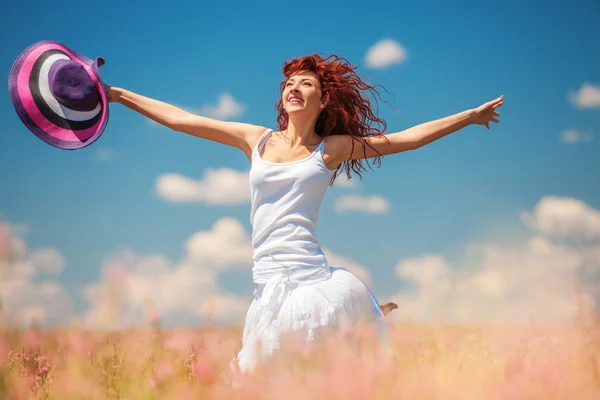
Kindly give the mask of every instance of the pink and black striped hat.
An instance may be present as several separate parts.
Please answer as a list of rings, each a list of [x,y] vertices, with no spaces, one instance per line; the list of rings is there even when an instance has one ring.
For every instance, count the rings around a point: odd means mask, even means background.
[[[72,150],[83,148],[95,142],[104,131],[109,118],[108,103],[99,70],[104,63],[102,58],[92,60],[55,41],[41,41],[30,46],[19,55],[10,72],[8,84],[11,99],[18,115],[27,128],[43,141],[57,148]]]

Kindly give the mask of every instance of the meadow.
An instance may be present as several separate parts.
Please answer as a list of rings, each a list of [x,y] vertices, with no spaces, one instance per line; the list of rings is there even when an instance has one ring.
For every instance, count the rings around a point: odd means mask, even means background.
[[[233,374],[230,363],[240,346],[241,328],[216,326],[199,329],[162,329],[157,321],[142,329],[104,332],[87,330],[75,326],[52,330],[3,328],[0,332],[0,399],[289,399],[502,399],[566,399],[591,400],[600,398],[600,322],[594,317],[581,317],[567,324],[545,325],[534,322],[517,325],[466,325],[391,323],[387,351],[373,345],[373,335],[367,330],[352,342],[344,332],[332,334],[317,346],[288,346],[286,353],[257,369],[251,376]]]

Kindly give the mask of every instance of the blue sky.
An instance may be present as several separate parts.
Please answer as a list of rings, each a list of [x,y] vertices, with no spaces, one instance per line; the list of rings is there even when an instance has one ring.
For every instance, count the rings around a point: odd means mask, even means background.
[[[407,272],[409,260],[422,264],[418,271],[427,271],[429,260],[441,260],[430,270],[464,270],[471,277],[491,268],[502,276],[502,300],[494,299],[499,315],[504,313],[512,288],[521,279],[499,265],[487,266],[486,259],[467,261],[473,243],[491,243],[509,254],[541,237],[554,244],[570,235],[584,236],[592,252],[599,236],[596,225],[600,208],[600,48],[600,5],[594,1],[558,2],[539,7],[538,3],[510,1],[489,5],[473,1],[380,2],[376,3],[302,2],[297,4],[228,2],[206,4],[176,0],[154,7],[141,2],[108,2],[100,4],[68,1],[61,5],[38,1],[27,7],[11,0],[0,17],[0,67],[6,78],[15,59],[29,45],[45,38],[60,41],[91,58],[101,55],[107,63],[100,69],[106,82],[201,113],[218,108],[221,96],[230,96],[236,106],[222,109],[226,118],[275,128],[274,106],[284,60],[311,53],[339,54],[358,66],[360,75],[385,87],[391,95],[383,95],[396,109],[382,103],[379,110],[392,132],[474,107],[501,94],[506,95],[500,122],[489,131],[480,126],[470,127],[418,150],[384,158],[380,169],[366,173],[356,187],[332,187],[322,206],[318,233],[323,246],[366,271],[374,294],[382,299],[404,299],[411,287],[430,299],[432,280]],[[78,151],[60,151],[40,141],[22,125],[6,92],[0,99],[0,221],[7,222],[29,250],[53,248],[63,257],[57,273],[30,278],[37,283],[47,279],[57,284],[75,314],[87,313],[91,307],[82,292],[103,280],[102,270],[110,257],[128,250],[142,257],[158,253],[177,266],[186,255],[186,241],[198,231],[209,231],[220,218],[231,217],[249,231],[249,203],[218,204],[170,201],[157,193],[157,183],[167,173],[201,182],[207,170],[227,168],[243,174],[250,166],[241,152],[160,127],[121,105],[110,105],[110,122],[98,142]],[[220,294],[245,297],[252,295],[250,264],[243,267],[224,267],[212,273]],[[458,289],[426,307],[412,297],[406,297],[406,317],[424,318],[440,310],[448,318],[464,316],[442,306],[464,294],[463,276],[454,275],[450,284]],[[406,57],[381,68],[370,67],[365,58],[369,50],[387,38],[404,50]],[[385,199],[387,206],[380,212],[337,209],[340,199],[348,195]],[[194,310],[187,309],[173,324],[194,324]],[[506,258],[506,268],[527,268],[522,259]],[[522,212],[531,213],[536,228],[524,226]],[[540,298],[520,297],[524,304],[539,304]],[[60,313],[63,302],[54,309],[43,309],[43,314]],[[475,318],[485,313],[469,310],[463,318]],[[171,303],[161,314],[179,313]],[[577,270],[582,275],[589,264],[583,260]],[[35,309],[35,298],[24,302]],[[197,293],[190,301],[205,301]]]

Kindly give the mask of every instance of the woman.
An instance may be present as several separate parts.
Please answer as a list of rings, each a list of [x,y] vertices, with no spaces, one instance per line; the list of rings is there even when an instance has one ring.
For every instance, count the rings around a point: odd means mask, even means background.
[[[283,333],[292,332],[312,341],[320,331],[342,324],[366,320],[383,327],[385,313],[396,306],[392,304],[381,307],[367,287],[354,275],[343,268],[329,265],[316,237],[316,231],[319,208],[329,186],[344,169],[349,177],[351,169],[359,174],[365,170],[363,163],[372,158],[377,164],[382,156],[416,149],[472,124],[483,124],[489,129],[490,122],[498,122],[496,109],[503,103],[503,96],[478,107],[441,119],[425,123],[397,133],[384,134],[386,123],[372,113],[367,93],[377,93],[374,87],[362,81],[351,64],[335,55],[325,58],[314,55],[285,62],[283,69],[284,79],[279,87],[281,95],[276,104],[278,115],[278,130],[236,122],[226,122],[192,114],[174,106],[133,93],[127,90],[105,86],[109,101],[122,104],[171,129],[238,148],[244,152],[251,164],[250,174],[253,263],[254,299],[247,313],[243,336],[243,346],[236,359],[242,372],[251,370],[263,356],[270,356],[280,348],[280,339]]]

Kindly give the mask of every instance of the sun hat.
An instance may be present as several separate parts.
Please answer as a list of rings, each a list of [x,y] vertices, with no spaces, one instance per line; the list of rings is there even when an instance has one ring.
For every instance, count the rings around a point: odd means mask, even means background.
[[[103,58],[89,59],[57,41],[44,40],[31,45],[21,53],[11,68],[8,83],[11,100],[18,115],[27,128],[43,141],[57,148],[71,150],[79,149],[90,145],[100,137],[106,126],[109,116],[108,103],[99,69],[104,63]]]

